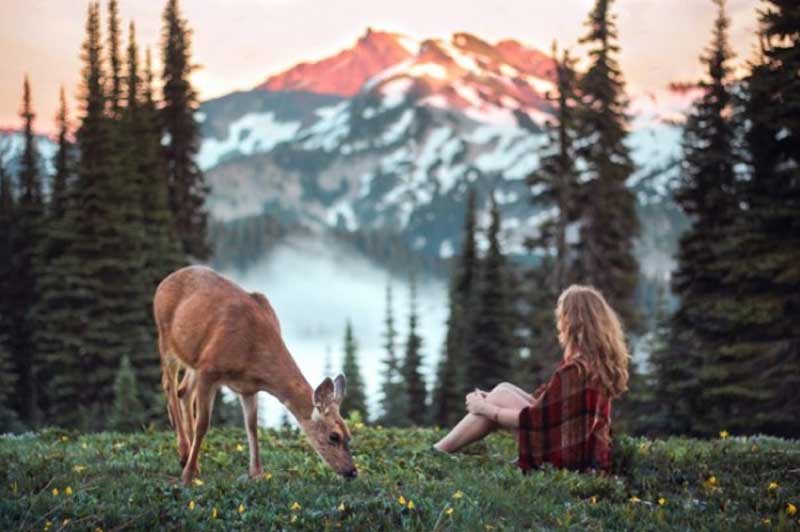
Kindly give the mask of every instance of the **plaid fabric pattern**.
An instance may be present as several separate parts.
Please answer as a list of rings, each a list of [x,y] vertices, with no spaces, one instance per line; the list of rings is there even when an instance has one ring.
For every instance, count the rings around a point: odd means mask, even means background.
[[[562,363],[543,390],[538,390],[532,405],[524,408],[520,411],[518,436],[519,452],[518,466],[524,473],[547,462],[557,467],[581,471],[594,470],[610,472],[611,458],[611,443],[610,424],[611,400],[605,392],[587,381],[584,371],[574,363]]]

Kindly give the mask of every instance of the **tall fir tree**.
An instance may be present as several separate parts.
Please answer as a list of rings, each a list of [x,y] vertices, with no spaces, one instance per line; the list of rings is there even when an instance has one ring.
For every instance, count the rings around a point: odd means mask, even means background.
[[[437,368],[436,379],[432,399],[433,423],[443,427],[453,426],[463,415],[463,399],[469,388],[466,378],[466,369],[469,359],[470,327],[477,297],[479,276],[479,264],[476,241],[476,191],[471,187],[468,191],[462,236],[461,252],[455,260],[451,277],[449,292],[449,312],[444,350]]]
[[[11,180],[0,159],[0,433],[11,432],[18,428],[19,417],[17,413],[17,404],[13,397],[17,384],[17,373],[10,349],[10,334],[13,329],[13,302],[9,296],[11,292],[13,246],[14,213],[15,207]]]
[[[35,259],[36,248],[41,239],[44,214],[44,206],[38,154],[33,127],[34,117],[29,82],[26,75],[23,87],[23,99],[20,115],[23,121],[24,144],[18,179],[19,199],[15,212],[15,224],[10,292],[8,296],[14,303],[11,316],[13,323],[10,339],[10,347],[18,377],[16,396],[19,412],[26,423],[36,425],[41,421],[39,406],[41,386],[36,377],[37,368],[41,365],[34,346],[34,328],[29,311],[36,304],[38,271]]]
[[[413,425],[422,426],[428,421],[426,404],[427,398],[427,391],[421,371],[422,361],[422,340],[417,331],[419,315],[417,310],[416,289],[416,282],[414,274],[410,276],[409,321],[409,326],[402,372],[404,380],[407,412],[407,418]]]
[[[164,25],[162,33],[163,85],[163,105],[161,109],[161,121],[167,140],[164,150],[169,185],[170,209],[173,214],[176,233],[181,242],[185,253],[199,259],[207,259],[210,254],[207,238],[207,213],[204,206],[208,190],[203,174],[196,162],[199,140],[199,127],[195,118],[196,94],[189,81],[189,77],[194,67],[191,62],[191,31],[181,13],[177,0],[168,0],[163,16]]]
[[[577,193],[579,188],[576,146],[579,107],[577,92],[577,76],[574,65],[575,61],[565,49],[560,60],[555,42],[553,52],[557,92],[547,95],[554,105],[555,121],[547,126],[547,141],[542,148],[539,168],[527,179],[532,191],[532,203],[539,208],[553,210],[555,215],[540,225],[538,234],[526,242],[537,264],[527,273],[527,297],[528,357],[522,361],[520,383],[532,389],[539,386],[549,377],[562,354],[555,331],[554,309],[559,295],[574,279],[575,243],[568,239],[568,227],[577,220],[579,213]]]
[[[340,406],[340,412],[343,417],[348,418],[352,412],[358,412],[361,417],[365,421],[369,419],[369,415],[367,403],[365,386],[358,361],[358,347],[354,337],[351,323],[348,321],[346,325],[343,348],[344,352],[342,371],[347,381],[347,392],[344,400]]]
[[[33,329],[34,349],[42,363],[37,368],[37,380],[46,392],[40,399],[42,409],[49,419],[52,409],[53,389],[57,386],[56,372],[63,368],[51,365],[50,354],[64,349],[63,339],[60,335],[60,321],[66,319],[73,309],[62,300],[65,289],[59,260],[67,250],[72,233],[65,220],[72,199],[71,192],[74,182],[74,150],[69,138],[68,112],[63,86],[60,93],[60,106],[55,118],[58,132],[58,148],[53,160],[55,171],[51,181],[50,199],[41,223],[41,237],[36,245],[34,258],[37,274],[37,299],[29,314]]]
[[[469,351],[470,357],[467,363],[467,381],[473,387],[489,390],[501,382],[510,380],[512,368],[515,362],[515,354],[514,327],[516,322],[513,305],[509,292],[507,265],[500,246],[501,219],[497,203],[492,193],[491,200],[491,222],[488,234],[489,248],[483,262],[477,311],[472,318]]]
[[[722,351],[730,360],[750,370],[748,385],[758,389],[758,394],[727,398],[738,403],[736,411],[744,411],[745,430],[797,438],[800,434],[800,378],[796,369],[800,363],[800,239],[800,83],[800,9],[797,2],[779,1],[764,1],[760,15],[762,52],[752,64],[744,85],[743,122],[749,125],[744,136],[749,168],[747,179],[740,181],[742,203],[746,206],[738,215],[728,253],[732,255],[729,283],[736,287],[735,300],[728,309],[729,331]]]
[[[730,62],[732,55],[728,42],[729,20],[725,12],[723,0],[714,0],[718,7],[711,44],[701,61],[707,69],[708,77],[700,83],[703,94],[693,107],[687,119],[683,141],[684,158],[681,179],[674,198],[693,223],[679,242],[678,266],[672,278],[673,290],[681,299],[672,324],[675,365],[671,372],[675,381],[671,387],[678,395],[668,414],[681,429],[700,434],[713,434],[722,426],[737,429],[737,407],[750,391],[746,390],[750,374],[745,361],[724,350],[723,346],[729,333],[731,305],[737,305],[735,289],[726,279],[736,257],[728,251],[733,235],[731,228],[737,217],[738,203],[734,168],[736,161]]]
[[[581,79],[577,90],[582,100],[578,118],[581,135],[576,151],[585,164],[580,197],[581,214],[578,279],[599,289],[619,315],[627,329],[636,330],[638,318],[634,305],[634,297],[638,276],[638,265],[633,253],[633,244],[639,230],[635,194],[625,185],[635,168],[625,141],[628,133],[627,99],[624,90],[624,81],[616,56],[619,52],[615,22],[610,10],[613,0],[597,0],[587,22],[589,33],[579,41],[589,46],[590,66]]]
[[[386,293],[386,308],[385,329],[383,334],[385,355],[383,363],[381,409],[380,423],[387,426],[402,426],[406,424],[407,399],[405,395],[405,386],[401,369],[400,361],[397,355],[397,332],[394,321],[392,292],[391,285],[387,284]]]
[[[120,25],[118,4],[117,0],[108,0],[108,46],[107,46],[110,69],[106,93],[108,94],[107,103],[110,116],[115,119],[119,119],[122,115],[123,103],[123,81],[121,51]]]

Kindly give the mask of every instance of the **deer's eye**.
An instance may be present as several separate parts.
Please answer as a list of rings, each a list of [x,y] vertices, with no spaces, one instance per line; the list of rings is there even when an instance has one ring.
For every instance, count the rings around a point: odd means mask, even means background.
[[[333,445],[338,445],[341,441],[341,435],[337,433],[331,433],[329,436],[329,443]]]

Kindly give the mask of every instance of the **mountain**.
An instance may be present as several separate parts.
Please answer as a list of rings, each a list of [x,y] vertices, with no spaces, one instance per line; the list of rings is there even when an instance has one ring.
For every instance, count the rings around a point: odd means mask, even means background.
[[[333,231],[367,247],[378,238],[389,238],[407,254],[432,262],[449,258],[458,248],[467,187],[474,186],[480,193],[483,219],[487,217],[489,194],[493,191],[502,207],[505,250],[521,258],[527,256],[522,242],[552,213],[531,207],[525,178],[538,164],[537,149],[544,140],[543,126],[552,114],[546,95],[553,87],[553,61],[546,54],[509,39],[492,44],[468,33],[455,33],[451,38],[416,41],[401,35],[370,30],[351,48],[315,63],[304,63],[272,77],[258,87],[203,103],[200,110],[203,138],[199,159],[213,190],[208,204],[213,216],[222,226],[265,217],[285,228],[302,228],[315,232]],[[639,169],[630,182],[639,198],[644,230],[636,250],[647,276],[664,277],[671,269],[675,241],[685,221],[670,199],[670,185],[677,170],[681,117],[693,95],[667,88],[654,94],[633,95],[631,109],[634,116],[630,144]]]

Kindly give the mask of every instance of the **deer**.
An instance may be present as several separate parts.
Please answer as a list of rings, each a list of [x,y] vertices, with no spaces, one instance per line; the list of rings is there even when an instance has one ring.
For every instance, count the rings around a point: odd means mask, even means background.
[[[181,479],[184,485],[190,485],[199,474],[198,458],[202,441],[208,430],[216,394],[223,385],[239,395],[249,446],[249,478],[258,478],[263,474],[258,445],[258,415],[257,392],[264,391],[274,396],[291,412],[313,448],[335,473],[347,478],[355,478],[357,474],[350,448],[351,433],[338,411],[346,392],[346,378],[341,374],[333,380],[328,376],[313,390],[283,341],[278,317],[265,295],[257,292],[248,292],[223,276],[204,266],[188,266],[173,272],[161,281],[154,294],[153,311],[157,328],[163,387],[166,397],[169,420],[176,433],[178,456],[183,469]]]

